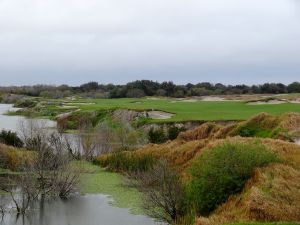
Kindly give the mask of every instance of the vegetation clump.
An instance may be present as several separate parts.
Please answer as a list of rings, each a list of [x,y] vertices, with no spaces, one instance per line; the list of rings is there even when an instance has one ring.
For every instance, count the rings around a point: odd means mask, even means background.
[[[95,163],[107,168],[107,169],[111,171],[124,172],[129,172],[146,171],[153,167],[155,160],[153,156],[149,154],[137,155],[130,152],[119,151],[110,154],[105,157],[100,157],[95,160]]]
[[[0,133],[0,142],[4,144],[13,146],[19,148],[23,147],[24,144],[22,140],[18,137],[17,133],[10,131],[2,130]]]
[[[167,136],[162,128],[157,129],[151,128],[148,134],[149,141],[152,143],[159,144],[166,142],[168,138],[167,137]]]
[[[207,215],[213,211],[219,205],[227,200],[229,196],[240,192],[256,167],[262,167],[275,162],[279,162],[279,158],[274,154],[267,150],[263,145],[255,143],[246,144],[238,143],[233,144],[231,143],[225,143],[208,150],[207,150],[198,158],[193,163],[190,171],[191,175],[191,179],[188,185],[188,193],[190,204],[195,206],[198,214],[203,215]]]

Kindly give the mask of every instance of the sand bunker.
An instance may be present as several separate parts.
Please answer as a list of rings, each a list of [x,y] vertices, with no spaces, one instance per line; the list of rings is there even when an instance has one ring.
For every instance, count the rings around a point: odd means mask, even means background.
[[[75,106],[67,105],[62,105],[64,106],[60,106],[59,108],[64,109],[76,109],[79,107]]]
[[[70,103],[72,102],[68,103],[64,103],[64,104],[69,105],[93,105],[97,103],[93,103],[79,102]]]
[[[183,102],[190,103],[188,102],[192,103],[190,102],[196,102],[199,100],[195,99],[180,99],[176,100],[170,102],[172,103],[176,103]]]
[[[293,101],[289,101],[289,103],[298,104],[300,104],[300,100],[291,100]]]
[[[246,103],[249,105],[274,105],[287,103],[286,101],[278,100],[272,100],[268,101],[259,101]]]
[[[184,99],[186,100],[182,100],[182,102],[197,102],[197,100],[195,99]]]
[[[211,96],[205,96],[200,99],[203,101],[225,101],[227,100],[221,97]]]
[[[151,100],[160,100],[160,98],[154,97],[149,97],[146,99]]]
[[[56,119],[63,119],[69,116],[73,113],[80,111],[80,109],[75,110],[70,112],[63,113],[56,116]]]
[[[174,114],[161,111],[148,111],[147,114],[149,118],[156,119],[168,119],[172,117],[173,115],[174,117]]]

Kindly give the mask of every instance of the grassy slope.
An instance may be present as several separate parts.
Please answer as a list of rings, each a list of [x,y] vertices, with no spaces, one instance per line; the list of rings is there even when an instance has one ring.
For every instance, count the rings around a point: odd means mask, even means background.
[[[170,119],[163,121],[180,121],[203,120],[242,120],[247,119],[260,112],[266,112],[276,116],[288,112],[300,112],[300,104],[293,104],[289,103],[276,105],[248,105],[243,102],[232,101],[218,102],[206,102],[202,101],[192,102],[174,102],[174,99],[149,99],[145,98],[141,99],[135,99],[125,98],[123,99],[81,99],[80,102],[85,102],[94,103],[96,104],[82,105],[78,106],[84,111],[93,111],[101,109],[106,109],[121,108],[141,110],[150,109],[155,109],[173,113],[176,115]],[[75,101],[73,105],[76,105]]]
[[[141,195],[136,189],[127,187],[123,185],[123,179],[120,174],[108,172],[98,166],[93,165],[89,163],[84,162],[80,162],[80,166],[85,170],[81,178],[81,187],[83,193],[92,194],[98,193],[110,195],[112,198],[112,204],[118,207],[123,208],[129,208],[132,213],[137,214],[142,214],[141,205]]]

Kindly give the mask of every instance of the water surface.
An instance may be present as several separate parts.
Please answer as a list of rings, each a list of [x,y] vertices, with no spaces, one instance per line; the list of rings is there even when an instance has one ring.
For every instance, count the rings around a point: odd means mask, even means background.
[[[13,116],[3,115],[10,111],[15,111],[19,109],[13,107],[13,105],[9,104],[0,104],[0,130],[4,129],[6,130],[10,130],[15,132],[19,132],[20,129],[20,125],[22,122],[30,120],[30,119],[20,116]],[[47,127],[52,128],[56,127],[56,122],[54,121],[49,120],[45,119],[34,119],[35,121],[39,121],[45,124]]]
[[[115,207],[109,204],[110,198],[107,196],[98,194],[94,195],[77,196],[67,200],[63,200],[59,199],[46,202],[42,210],[39,206],[36,210],[30,211],[24,216],[17,217],[15,213],[8,213],[4,216],[0,225],[155,225],[154,220],[145,216],[135,215],[130,214],[128,210]],[[8,197],[0,197],[1,201]]]
[[[0,214],[0,225],[156,225],[153,219],[145,216],[131,214],[128,209],[123,209],[115,207],[110,204],[111,199],[108,196],[100,194],[93,195],[75,196],[66,201],[59,199],[47,202],[43,208],[37,207],[24,216],[17,217],[13,210],[11,213],[6,213],[2,220]],[[6,104],[0,104],[0,129],[11,130],[19,133],[20,123],[30,119],[20,116],[14,116],[2,115],[9,111],[13,111],[17,110],[12,105]],[[56,122],[44,119],[34,119],[42,122],[46,124],[46,126],[52,129],[56,126]],[[0,196],[0,206],[6,202],[11,202],[11,199],[7,196]]]

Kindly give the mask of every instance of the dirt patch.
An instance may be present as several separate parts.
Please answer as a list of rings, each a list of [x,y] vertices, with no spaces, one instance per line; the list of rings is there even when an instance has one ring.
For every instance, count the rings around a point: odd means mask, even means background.
[[[161,111],[151,111],[147,112],[148,117],[152,119],[169,119],[174,116],[174,114]]]

